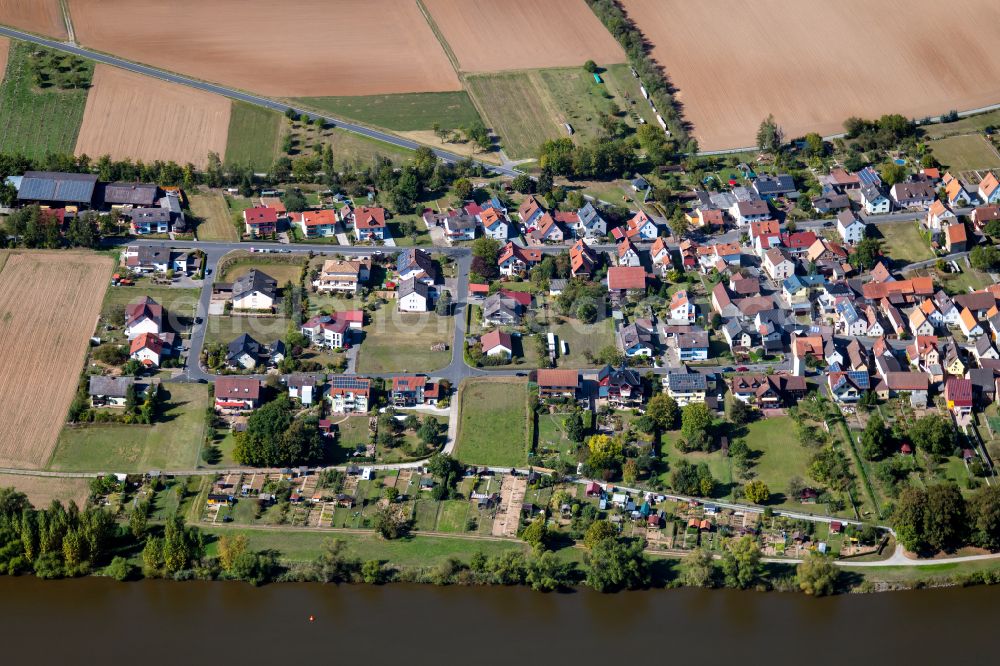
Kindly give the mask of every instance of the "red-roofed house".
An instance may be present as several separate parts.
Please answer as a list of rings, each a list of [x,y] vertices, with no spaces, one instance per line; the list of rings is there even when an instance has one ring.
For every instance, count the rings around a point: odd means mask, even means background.
[[[647,278],[647,274],[644,268],[640,267],[618,266],[608,268],[607,279],[607,283],[609,291],[616,292],[640,292],[646,290]]]
[[[242,377],[228,376],[221,376],[215,380],[214,394],[216,410],[223,413],[239,413],[251,411],[259,406],[261,394],[261,382],[255,379]]]
[[[259,206],[243,210],[243,214],[245,225],[245,233],[251,235],[259,237],[274,234],[277,230],[277,224],[278,216],[275,208],[264,206]]]
[[[498,329],[494,329],[481,336],[480,341],[482,352],[487,356],[499,356],[509,361],[513,354],[512,340],[511,335]]]
[[[148,367],[159,367],[163,353],[163,344],[160,338],[156,334],[150,333],[143,333],[132,340],[130,347],[130,358],[138,361]]]
[[[983,179],[980,183],[978,189],[979,198],[983,204],[988,205],[1000,202],[1000,182],[991,170]]]
[[[955,222],[945,227],[945,248],[948,253],[957,253],[967,251],[968,245],[968,238],[965,226],[962,222]]]
[[[304,211],[300,213],[292,213],[291,218],[293,222],[299,226],[305,236],[309,238],[322,237],[331,237],[336,235],[337,215],[335,211],[327,209],[328,210],[310,211]]]
[[[522,273],[540,263],[543,257],[542,250],[535,248],[522,248],[509,241],[501,251],[497,260],[498,265],[501,275],[509,276]]]
[[[973,402],[972,383],[970,379],[955,377],[949,377],[945,385],[945,397],[948,409],[952,410],[956,417],[966,417],[971,414]]]
[[[354,210],[352,214],[354,226],[355,235],[358,240],[385,240],[386,234],[385,209],[380,207],[369,207],[363,206]]]

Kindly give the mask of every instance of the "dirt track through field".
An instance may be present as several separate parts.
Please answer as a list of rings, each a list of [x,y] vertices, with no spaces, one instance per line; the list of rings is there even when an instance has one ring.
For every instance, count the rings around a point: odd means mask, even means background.
[[[552,67],[579,66],[591,59],[601,65],[626,62],[625,53],[583,0],[422,0],[465,72],[481,72]]]
[[[5,75],[9,52],[10,46],[10,42],[8,38],[4,37],[0,37],[0,81],[2,81]]]
[[[59,5],[59,0],[0,0],[0,22],[26,31],[60,39],[66,39],[66,26]]]
[[[457,75],[414,0],[299,0],[293,3],[267,0],[70,0],[75,32],[80,44],[161,68],[266,95],[297,97],[445,91],[461,89]]]
[[[99,63],[95,69],[92,89],[89,94],[76,147],[76,154],[86,154],[94,158],[109,153],[113,159],[130,159],[151,162],[155,160],[172,161],[182,165],[189,162],[200,168],[206,166],[208,152],[225,155],[232,102],[224,97],[146,77]]]
[[[0,273],[0,430],[0,467],[36,468],[44,466],[50,458],[76,390],[89,339],[93,333],[113,263],[109,257],[92,254],[61,252],[25,252],[11,255]]]
[[[836,3],[812,0],[625,0],[621,4],[654,47],[653,55],[672,80],[702,150],[752,146],[761,121],[771,112],[790,138],[814,131],[824,134],[841,133],[843,121],[850,116],[875,117],[888,112],[918,118],[1000,102],[1000,4],[993,0],[956,0],[944,4],[935,0],[841,0]]]

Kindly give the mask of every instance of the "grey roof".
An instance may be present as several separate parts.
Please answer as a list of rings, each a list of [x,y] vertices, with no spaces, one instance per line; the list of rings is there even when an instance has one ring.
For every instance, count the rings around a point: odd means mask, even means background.
[[[227,355],[227,360],[234,361],[244,354],[250,355],[253,359],[259,359],[263,352],[263,346],[249,335],[244,333],[228,344]]]
[[[237,300],[253,292],[258,291],[273,298],[276,294],[277,283],[275,279],[256,269],[251,269],[249,272],[241,276],[234,281],[232,286],[233,298]]]
[[[584,206],[577,211],[577,213],[581,225],[587,228],[591,228],[595,223],[605,222],[591,202],[587,202]]]
[[[171,219],[171,213],[167,208],[134,208],[130,214],[133,222],[146,222],[154,224],[164,222],[169,223]]]
[[[620,333],[623,346],[626,350],[638,345],[650,345],[652,341],[652,337],[647,330],[638,326],[634,322],[621,328]]]
[[[709,348],[708,332],[704,331],[696,331],[689,333],[682,333],[677,335],[677,344],[678,348]]]
[[[667,384],[671,390],[682,391],[688,391],[707,390],[707,380],[704,374],[697,373],[670,373],[666,375],[667,380]]]
[[[120,377],[98,376],[91,376],[89,380],[88,395],[93,396],[101,396],[117,398],[125,398],[128,387],[135,382],[135,378],[126,376]]]
[[[97,175],[87,174],[31,171],[24,174],[18,193],[18,200],[61,202],[88,204],[92,202],[97,179]]]
[[[483,306],[483,317],[490,319],[495,318],[498,313],[507,313],[513,321],[520,321],[520,306],[514,299],[505,297],[498,292],[484,299]]]
[[[776,176],[764,175],[757,178],[753,185],[754,189],[762,196],[767,195],[788,193],[796,191],[793,178],[789,175],[785,174],[780,174]]]
[[[402,298],[412,293],[416,293],[424,298],[428,298],[429,294],[429,289],[428,285],[413,278],[402,281],[399,287],[399,298]]]
[[[104,185],[103,192],[103,202],[111,204],[129,204],[139,206],[152,207],[156,199],[158,188],[155,184],[129,183],[109,183]]]
[[[415,269],[419,269],[433,277],[436,273],[433,261],[430,254],[418,248],[405,248],[397,257],[397,262],[396,267],[398,273],[404,273]]]

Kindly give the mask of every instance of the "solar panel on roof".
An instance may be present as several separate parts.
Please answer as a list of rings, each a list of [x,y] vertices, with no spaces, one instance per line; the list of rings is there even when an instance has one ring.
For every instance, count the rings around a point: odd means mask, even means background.
[[[61,173],[55,172],[28,172],[24,174],[18,198],[23,200],[60,201],[79,203],[88,203],[92,201],[94,189],[97,181],[97,176],[90,174]]]
[[[370,387],[370,379],[348,376],[335,376],[330,379],[331,388],[342,389],[366,389]]]

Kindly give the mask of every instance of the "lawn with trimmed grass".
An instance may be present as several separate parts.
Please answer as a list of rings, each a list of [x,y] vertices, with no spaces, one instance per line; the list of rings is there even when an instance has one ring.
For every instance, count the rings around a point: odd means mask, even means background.
[[[88,87],[93,74],[93,62],[54,52],[25,42],[12,41],[8,58],[6,74],[0,83],[0,152],[11,155],[18,154],[34,159],[41,159],[49,154],[72,155],[77,141],[88,93]],[[48,54],[67,64],[71,58],[77,63],[82,87],[74,89],[62,89],[50,84],[43,88],[37,87],[30,71],[29,62],[35,52]]]
[[[304,260],[295,260],[287,262],[277,262],[260,259],[250,256],[240,256],[234,259],[228,260],[218,280],[222,282],[232,282],[241,276],[247,274],[251,269],[255,269],[275,279],[279,290],[289,282],[295,285],[300,284],[301,273]]]
[[[280,132],[282,115],[276,111],[241,101],[233,101],[229,127],[225,160],[227,164],[250,165],[256,172],[269,171],[280,148]]]
[[[210,557],[217,555],[217,538],[223,535],[246,535],[249,548],[254,551],[276,550],[284,561],[311,561],[321,554],[326,543],[333,540],[339,540],[345,543],[347,555],[364,560],[379,560],[403,567],[425,567],[434,566],[455,557],[466,563],[477,552],[493,555],[514,550],[526,552],[527,548],[524,544],[514,541],[474,540],[434,536],[414,535],[408,538],[388,541],[380,538],[373,532],[369,535],[343,532],[321,532],[313,530],[292,530],[237,528],[204,525],[199,527],[209,536],[206,554]]]
[[[793,421],[788,417],[775,417],[758,420],[748,426],[745,440],[753,455],[754,465],[753,470],[758,478],[768,485],[771,495],[769,506],[792,509],[801,509],[801,505],[796,501],[786,497],[789,482],[794,476],[805,480],[809,479],[807,468],[812,452],[799,442]]]
[[[918,231],[917,223],[911,221],[881,224],[877,228],[882,237],[882,251],[895,261],[906,264],[927,260],[933,258],[933,253]]]
[[[335,464],[348,461],[359,448],[363,451],[370,441],[370,432],[368,427],[369,417],[365,415],[357,415],[345,416],[333,415],[332,421],[336,424],[337,431],[336,444],[332,451],[332,462]]]
[[[97,424],[77,427],[66,426],[61,433],[49,467],[54,470],[65,471],[143,472],[151,470],[190,469],[198,465],[198,452],[206,433],[205,411],[209,405],[207,386],[199,384],[182,384],[173,383],[161,385],[166,394],[162,415],[154,425]]]
[[[557,451],[562,458],[576,460],[576,452],[582,443],[573,442],[566,433],[565,422],[569,413],[544,413],[538,416],[537,431],[537,444],[536,449],[539,455],[543,455]],[[589,420],[589,415],[585,414],[583,418],[585,425]]]
[[[202,194],[193,194],[188,196],[190,211],[197,223],[196,230],[198,239],[202,241],[239,241],[239,234],[235,225],[232,214],[223,195],[219,193],[210,192]]]
[[[935,279],[947,293],[954,295],[982,290],[994,283],[991,277],[987,274],[974,268],[963,260],[958,260],[961,269],[961,273],[939,273],[935,271]]]
[[[440,317],[434,313],[402,313],[397,310],[395,303],[391,302],[372,313],[370,323],[364,327],[365,336],[359,352],[358,373],[430,372],[447,366],[451,358],[450,346],[453,341],[454,317]],[[432,351],[431,346],[440,343],[448,345],[449,349],[444,351]]]
[[[1000,157],[987,138],[980,133],[954,136],[928,141],[927,145],[940,163],[952,171],[964,171],[995,168],[1000,167]]]
[[[296,105],[370,125],[398,131],[431,130],[437,122],[442,128],[455,129],[469,126],[481,118],[466,91],[448,92],[410,93],[357,96],[299,98],[293,99]]]
[[[462,461],[474,464],[497,466],[524,466],[527,462],[527,381],[515,378],[494,378],[490,379],[468,379],[459,387],[460,417],[455,455]]]
[[[731,461],[719,449],[708,453],[702,452],[694,452],[684,453],[677,449],[676,443],[681,437],[680,431],[670,431],[663,434],[660,452],[660,457],[667,465],[667,469],[662,475],[662,479],[668,483],[672,473],[682,460],[696,466],[703,463],[707,465],[716,483],[715,491],[713,495],[714,499],[726,499],[732,497],[733,479]]]
[[[602,348],[615,345],[613,322],[611,318],[602,319],[593,324],[585,324],[576,319],[564,318],[563,323],[550,325],[549,330],[557,336],[557,347],[560,351],[557,362],[559,367],[570,368],[583,368],[592,366],[593,362],[587,360],[586,353],[597,355]],[[564,356],[561,353],[562,341],[568,345],[568,354]]]
[[[289,321],[283,316],[267,317],[235,316],[224,315],[208,317],[206,323],[205,348],[209,348],[217,344],[227,345],[245,332],[258,342],[264,344],[270,344],[280,339],[284,339],[289,329]]]

